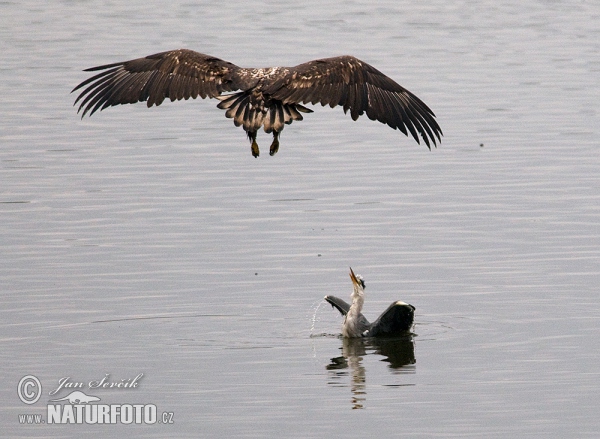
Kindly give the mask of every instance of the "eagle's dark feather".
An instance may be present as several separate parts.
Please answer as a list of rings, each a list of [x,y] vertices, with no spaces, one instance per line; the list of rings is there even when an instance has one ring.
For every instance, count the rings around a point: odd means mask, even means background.
[[[302,118],[301,112],[308,113],[313,111],[300,104],[320,104],[331,107],[340,106],[355,120],[364,113],[372,120],[377,120],[412,137],[419,143],[421,137],[429,148],[441,140],[442,132],[434,117],[434,113],[416,96],[370,65],[352,56],[342,56],[311,61],[294,67],[278,67],[259,69],[241,68],[227,61],[186,49],[181,49],[159,53],[133,60],[90,68],[85,71],[102,71],[79,84],[73,91],[83,89],[75,101],[82,116],[116,105],[146,101],[148,107],[159,105],[168,97],[171,101],[200,97],[219,98],[218,108],[226,110],[226,116],[233,119],[236,126],[242,126],[252,142],[253,155],[257,156],[256,133],[261,127],[274,136],[271,155],[278,151],[278,137],[284,126]],[[222,95],[227,92],[238,93]]]

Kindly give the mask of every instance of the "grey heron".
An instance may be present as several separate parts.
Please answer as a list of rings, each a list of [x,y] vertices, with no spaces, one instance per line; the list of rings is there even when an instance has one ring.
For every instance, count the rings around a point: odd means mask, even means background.
[[[279,136],[285,125],[303,119],[302,113],[314,112],[301,104],[342,106],[345,113],[349,111],[353,120],[366,113],[369,119],[378,121],[413,137],[419,143],[421,138],[429,149],[438,142],[443,134],[431,109],[415,95],[372,66],[352,56],[341,56],[314,60],[292,67],[242,68],[224,60],[187,49],[178,49],[159,53],[136,59],[93,67],[84,70],[90,72],[101,71],[77,85],[71,92],[84,88],[75,100],[83,117],[112,106],[146,101],[148,107],[159,106],[167,97],[172,101],[193,98],[215,98],[221,101],[217,107],[226,111],[226,118],[232,118],[235,126],[242,126],[250,140],[252,156],[259,157],[259,149],[256,139],[258,130],[262,127],[266,133],[272,133],[273,141],[270,147],[270,156],[279,150]]]
[[[336,297],[328,295],[324,299],[340,312],[345,317],[342,328],[342,335],[349,338],[366,337],[380,337],[401,335],[409,332],[413,324],[415,307],[402,301],[393,302],[377,319],[374,323],[369,323],[362,313],[362,309],[364,304],[364,295],[365,283],[363,279],[360,275],[355,275],[350,267],[350,275],[353,285],[353,291],[351,295],[352,301],[351,305],[343,300]]]

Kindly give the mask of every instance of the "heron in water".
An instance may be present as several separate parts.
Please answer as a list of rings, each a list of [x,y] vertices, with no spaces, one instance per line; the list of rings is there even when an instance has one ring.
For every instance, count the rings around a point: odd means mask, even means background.
[[[334,296],[325,296],[324,299],[340,312],[345,317],[342,328],[342,335],[349,338],[368,337],[396,336],[408,333],[413,324],[415,307],[402,301],[397,301],[391,304],[379,317],[374,323],[370,323],[361,312],[364,304],[364,295],[365,283],[363,279],[360,275],[355,275],[350,267],[350,277],[353,283],[352,304],[350,305],[345,301]]]
[[[101,71],[77,85],[71,92],[84,88],[75,100],[83,117],[112,106],[146,101],[148,107],[159,106],[167,97],[172,101],[193,98],[215,98],[221,101],[216,107],[225,110],[226,118],[232,118],[235,126],[242,126],[251,144],[252,156],[258,157],[257,131],[262,127],[266,133],[272,133],[273,139],[270,149],[270,156],[279,150],[279,136],[285,125],[303,119],[302,113],[314,112],[302,104],[342,106],[345,113],[349,111],[353,120],[366,113],[369,119],[376,120],[413,137],[420,144],[420,137],[429,149],[438,142],[443,134],[431,109],[416,96],[369,64],[352,56],[341,56],[314,60],[292,67],[242,68],[218,58],[186,49],[179,49],[159,53],[136,59],[88,68],[88,72]]]

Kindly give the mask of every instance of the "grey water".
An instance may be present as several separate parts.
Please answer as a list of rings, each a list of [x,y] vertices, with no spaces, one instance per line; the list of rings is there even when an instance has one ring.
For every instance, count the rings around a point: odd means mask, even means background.
[[[0,2],[0,377],[0,416],[3,436],[15,438],[74,437],[254,437],[598,437],[600,400],[600,115],[600,12],[595,1],[322,1],[318,2],[68,1],[24,1]],[[354,122],[340,109],[319,108],[282,132],[280,153],[253,159],[245,135],[210,101],[167,102],[149,110],[143,104],[115,107],[81,120],[76,114],[70,89],[89,76],[81,69],[183,47],[210,54],[243,66],[295,65],[316,58],[350,53],[372,64],[420,97],[433,109],[446,136],[433,151],[366,117]],[[341,317],[321,300],[327,293],[349,299],[349,266],[366,279],[365,317],[373,319],[396,299],[416,306],[414,336],[390,341],[340,339]],[[76,387],[65,387],[51,396],[64,378],[104,404],[155,404],[160,422],[152,424],[48,424],[47,406]],[[36,376],[42,388],[39,401],[26,405],[19,397],[21,378]],[[90,382],[134,383],[134,387],[89,387]],[[43,425],[22,423],[22,414],[42,415]],[[271,139],[262,132],[257,140],[265,151]]]

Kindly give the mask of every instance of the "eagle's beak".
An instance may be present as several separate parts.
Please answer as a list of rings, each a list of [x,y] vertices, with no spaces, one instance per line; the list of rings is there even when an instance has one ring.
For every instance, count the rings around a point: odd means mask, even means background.
[[[359,282],[354,273],[351,267],[350,268],[350,277],[352,281],[356,286],[357,284],[358,286]]]

